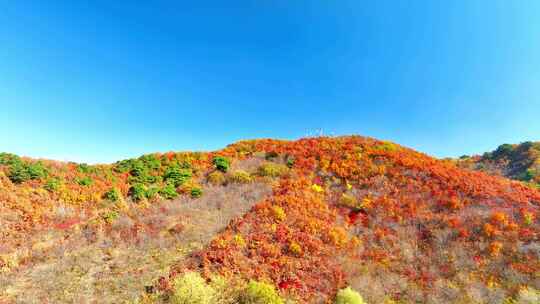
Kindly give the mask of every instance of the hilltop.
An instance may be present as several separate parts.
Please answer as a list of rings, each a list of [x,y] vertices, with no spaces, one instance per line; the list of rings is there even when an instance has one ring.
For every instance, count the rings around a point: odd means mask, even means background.
[[[526,303],[538,299],[540,264],[538,243],[540,192],[520,182],[461,168],[454,161],[437,159],[393,143],[359,136],[309,138],[292,141],[266,139],[237,142],[219,151],[152,154],[107,165],[90,165],[28,159],[5,153],[0,155],[0,218],[2,243],[0,247],[0,302],[28,303],[36,300],[41,303],[85,302],[114,303],[324,303],[361,303],[356,291],[369,303]],[[507,171],[517,175],[522,167],[517,165]],[[191,302],[184,302],[187,293]]]

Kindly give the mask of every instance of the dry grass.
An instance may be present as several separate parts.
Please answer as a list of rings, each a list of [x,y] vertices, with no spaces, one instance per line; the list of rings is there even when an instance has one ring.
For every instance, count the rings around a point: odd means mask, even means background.
[[[155,278],[167,274],[171,265],[193,250],[202,248],[213,236],[224,228],[234,218],[240,216],[271,192],[270,186],[260,183],[232,184],[225,187],[207,185],[204,189],[204,196],[198,199],[183,197],[176,200],[154,204],[144,209],[133,208],[121,214],[109,225],[89,223],[78,228],[64,231],[42,231],[33,238],[41,240],[42,248],[36,248],[29,254],[32,258],[30,263],[14,271],[0,274],[0,303],[122,303],[136,299],[146,285],[150,285]],[[73,216],[74,211],[59,207],[52,213],[59,218],[68,218]]]

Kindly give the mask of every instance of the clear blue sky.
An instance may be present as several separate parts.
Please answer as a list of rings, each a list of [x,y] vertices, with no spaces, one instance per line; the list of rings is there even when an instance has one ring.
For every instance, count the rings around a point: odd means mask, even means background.
[[[393,141],[439,157],[483,152],[494,148],[501,143],[540,139],[540,1],[289,1],[107,1],[31,1],[2,1],[0,7],[0,150],[36,157],[93,162],[108,162],[149,152],[176,150],[214,150],[240,139],[268,137],[294,139],[322,130],[326,134],[359,134]]]

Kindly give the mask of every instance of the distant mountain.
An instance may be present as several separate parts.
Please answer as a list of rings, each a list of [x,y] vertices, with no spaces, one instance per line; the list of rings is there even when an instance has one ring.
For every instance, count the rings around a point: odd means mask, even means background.
[[[463,156],[456,162],[460,167],[487,172],[488,173],[503,176],[509,178],[526,182],[532,185],[540,187],[540,142],[529,142],[518,144],[502,144],[495,150],[491,152],[487,152],[480,156]]]

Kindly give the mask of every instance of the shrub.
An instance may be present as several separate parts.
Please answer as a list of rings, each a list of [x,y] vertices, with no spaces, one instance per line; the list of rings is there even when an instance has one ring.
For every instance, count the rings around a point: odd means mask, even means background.
[[[36,179],[40,179],[46,177],[47,172],[42,163],[40,162],[35,163],[31,164],[27,164],[19,160],[16,159],[11,162],[9,173],[8,171],[8,177],[12,182],[17,183],[21,183],[30,180]]]
[[[333,244],[338,247],[340,247],[344,246],[347,242],[347,234],[345,230],[343,228],[339,227],[334,227],[329,231],[328,235],[329,241]]]
[[[271,152],[266,152],[265,157],[266,160],[271,160],[275,159],[279,157],[279,154],[278,153],[274,151],[269,151]]]
[[[277,177],[281,176],[287,172],[289,168],[284,165],[272,163],[265,163],[258,168],[258,174],[262,176],[273,177]]]
[[[162,177],[160,176],[147,175],[143,175],[141,176],[129,176],[128,179],[128,183],[131,184],[141,183],[144,184],[152,184],[158,182],[162,180]]]
[[[216,294],[215,290],[210,286],[206,282],[200,275],[199,273],[193,272],[187,272],[173,281],[173,292],[170,298],[172,304],[214,304],[214,298]]]
[[[145,177],[145,182],[151,184],[159,182],[163,181],[161,176],[147,175]]]
[[[14,183],[21,183],[30,180],[30,175],[26,169],[26,168],[23,163],[15,163],[10,166],[10,169],[8,173],[8,178]]]
[[[224,184],[226,180],[225,177],[223,173],[219,171],[214,171],[207,176],[207,180],[210,184],[217,185],[222,185]]]
[[[385,141],[383,141],[383,142],[373,147],[375,151],[393,152],[394,151],[398,150],[398,149],[397,145],[391,142]]]
[[[258,282],[253,280],[248,283],[247,287],[241,297],[240,303],[245,304],[283,304],[284,302],[277,292],[274,286],[263,282]]]
[[[138,160],[134,159],[126,159],[128,160],[123,160],[115,163],[113,167],[113,170],[118,173],[125,173],[129,172],[135,167]]]
[[[239,297],[240,297],[245,284],[241,282],[234,281],[230,281],[221,276],[212,276],[211,280],[209,285],[215,290],[215,294],[214,303],[219,304],[235,304],[239,303]]]
[[[160,195],[167,199],[173,199],[177,197],[178,195],[177,191],[176,193],[176,189],[173,184],[168,184],[163,187],[163,188],[159,190]]]
[[[302,254],[302,247],[296,242],[291,242],[289,245],[288,249],[293,255],[298,256]]]
[[[146,192],[146,195],[145,193],[146,198],[151,199],[155,198],[158,193],[160,193],[160,189],[157,187],[149,187]]]
[[[238,170],[234,172],[233,172],[230,177],[230,180],[235,183],[244,184],[252,182],[252,178],[250,174],[247,172],[243,170]]]
[[[177,166],[172,166],[167,168],[165,172],[163,177],[164,181],[168,183],[172,183],[175,187],[177,187],[181,185],[187,181],[192,177],[192,174],[190,169],[183,169]]]
[[[360,203],[359,206],[361,209],[369,209],[371,208],[373,204],[373,200],[369,197],[364,197]]]
[[[517,177],[518,180],[527,181],[531,181],[535,176],[535,172],[533,170],[529,169],[526,170],[526,171],[522,173],[518,176]]]
[[[155,154],[147,154],[149,155],[144,155],[140,157],[139,156],[139,161],[141,161],[148,170],[156,170],[160,168],[161,166],[161,161],[157,158]]]
[[[273,206],[271,210],[272,212],[273,217],[278,221],[282,221],[286,218],[286,214],[282,207],[278,206]]]
[[[340,205],[341,205],[352,208],[357,208],[359,207],[358,200],[354,196],[343,193],[339,201]]]
[[[312,190],[316,192],[320,193],[324,192],[324,189],[322,188],[323,187],[317,184],[313,184],[311,187]]]
[[[90,167],[89,165],[85,163],[82,163],[77,166],[77,169],[79,172],[87,174],[90,173]]]
[[[518,295],[517,299],[517,303],[522,304],[527,304],[540,303],[540,291],[535,289],[531,287],[525,287],[520,289]]]
[[[140,201],[145,199],[146,197],[146,187],[142,184],[133,184],[135,185],[131,186],[128,193],[131,198],[135,201]]]
[[[0,165],[11,165],[15,163],[21,163],[22,161],[19,156],[18,156],[14,154],[2,152],[1,154],[0,152]]]
[[[244,247],[246,244],[246,242],[244,238],[241,234],[236,234],[233,238],[235,244],[240,247]]]
[[[512,145],[510,144],[502,144],[493,152],[492,157],[495,158],[505,157],[510,156],[514,149]]]
[[[503,227],[507,225],[509,221],[508,216],[506,213],[502,212],[494,212],[491,216],[491,220],[492,224],[497,225]]]
[[[76,180],[79,185],[84,186],[88,186],[92,184],[93,182],[93,180],[89,177],[84,177]]]
[[[121,192],[116,188],[112,188],[106,192],[105,193],[103,197],[105,199],[114,202],[119,201],[121,198]]]
[[[526,226],[529,226],[533,224],[534,220],[534,214],[531,212],[524,212],[523,215],[523,221]]]
[[[129,171],[132,176],[141,177],[146,176],[147,174],[147,170],[142,161],[136,160],[138,161],[134,161],[132,164],[131,170]]]
[[[498,233],[497,229],[493,225],[489,223],[485,223],[483,226],[483,231],[487,237],[491,237],[497,235]]]
[[[491,243],[490,242],[489,249],[489,254],[493,257],[495,257],[499,255],[503,247],[503,245],[501,242],[495,241]]]
[[[57,191],[60,186],[60,180],[57,178],[51,178],[47,180],[43,187],[47,190],[51,192]]]
[[[295,159],[291,157],[289,158],[287,158],[286,164],[288,168],[292,168],[293,167],[295,163]]]
[[[156,176],[149,173],[150,168],[146,167],[149,165],[153,168],[157,165],[153,164],[148,164],[140,160],[136,160],[130,163],[131,168],[129,170],[130,175],[127,181],[131,184],[139,183],[148,184],[152,184],[162,180],[161,176]]]
[[[201,197],[203,193],[202,189],[201,189],[197,187],[193,187],[190,192],[192,198],[197,198]]]
[[[222,172],[227,172],[230,166],[230,162],[229,159],[226,158],[221,156],[217,156],[213,158],[213,163],[217,170],[221,171]]]
[[[106,213],[102,216],[102,217],[105,222],[111,224],[114,220],[118,218],[119,214],[118,212],[114,211],[110,211]]]
[[[41,162],[40,162],[35,163],[26,165],[26,169],[30,177],[30,179],[39,179],[43,178],[47,176],[47,172],[45,168]]]
[[[359,293],[349,287],[340,290],[337,294],[335,303],[338,304],[365,304],[364,300],[363,299]]]

